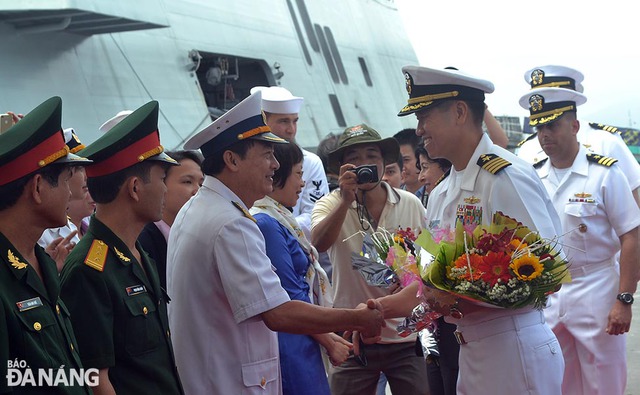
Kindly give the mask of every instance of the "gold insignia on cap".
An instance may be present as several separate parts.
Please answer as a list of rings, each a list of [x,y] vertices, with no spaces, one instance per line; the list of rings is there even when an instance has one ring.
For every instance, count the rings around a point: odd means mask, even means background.
[[[542,110],[544,103],[544,99],[545,98],[540,95],[536,94],[529,97],[529,104],[532,112],[537,112],[541,110]]]
[[[237,135],[238,140],[248,139],[249,138],[255,136],[259,134],[266,133],[271,131],[269,127],[265,125],[266,126],[261,126],[245,132]]]
[[[471,196],[463,199],[465,203],[469,204],[473,204],[472,205],[480,202],[481,200],[480,198],[473,196]]]
[[[126,262],[130,262],[131,259],[130,258],[126,256],[115,247],[113,247],[113,249],[116,254],[122,261]]]
[[[46,157],[38,162],[38,167],[43,167],[69,154],[69,147],[65,145],[63,148],[57,151]]]
[[[409,73],[405,72],[405,76],[406,88],[408,94],[411,95],[412,89],[412,79]]]
[[[511,163],[495,154],[481,154],[477,162],[480,167],[494,175],[498,173],[507,167],[511,165]]]
[[[85,258],[84,263],[88,266],[98,271],[103,272],[106,261],[108,249],[107,245],[102,241],[97,239],[93,241]]]
[[[542,83],[545,74],[543,70],[539,69],[536,69],[532,71],[531,76],[531,83],[534,87]]]
[[[613,158],[600,155],[591,153],[587,153],[587,160],[591,162],[593,162],[606,167],[610,167],[619,160]]]
[[[156,147],[146,152],[145,152],[138,156],[138,161],[141,162],[153,156],[158,155],[164,151],[163,147],[164,146],[160,145]]]
[[[23,262],[20,262],[19,258],[15,256],[11,250],[8,250],[8,259],[11,264],[11,266],[19,270],[27,268],[27,264]]]
[[[233,205],[241,211],[245,217],[253,221],[253,222],[257,223],[256,219],[243,207],[242,206],[240,203],[233,201]]]

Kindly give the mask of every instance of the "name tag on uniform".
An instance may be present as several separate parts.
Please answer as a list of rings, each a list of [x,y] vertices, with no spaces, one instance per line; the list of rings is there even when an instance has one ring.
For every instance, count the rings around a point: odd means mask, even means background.
[[[128,296],[133,296],[142,293],[146,293],[147,291],[145,286],[143,285],[136,285],[128,287],[127,286],[126,291]]]
[[[20,312],[26,311],[37,307],[43,306],[43,304],[39,296],[34,298],[21,301],[16,303],[17,306]]]

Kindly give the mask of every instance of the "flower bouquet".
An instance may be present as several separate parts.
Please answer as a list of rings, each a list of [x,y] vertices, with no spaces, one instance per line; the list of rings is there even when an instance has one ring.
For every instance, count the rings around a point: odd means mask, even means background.
[[[394,234],[382,228],[372,234],[364,233],[363,247],[361,252],[352,254],[352,266],[359,271],[370,285],[387,288],[394,284],[399,284],[404,287],[415,281],[422,281],[419,272],[420,248],[414,244],[416,236],[411,228],[399,228]]]
[[[541,309],[546,305],[547,297],[558,289],[561,283],[570,282],[568,264],[557,247],[558,239],[542,239],[538,233],[498,211],[492,218],[492,223],[486,226],[459,226],[452,232],[441,229],[422,232],[415,242],[434,255],[432,263],[423,269],[421,276],[425,284],[489,307],[508,308],[519,308],[530,306]]]

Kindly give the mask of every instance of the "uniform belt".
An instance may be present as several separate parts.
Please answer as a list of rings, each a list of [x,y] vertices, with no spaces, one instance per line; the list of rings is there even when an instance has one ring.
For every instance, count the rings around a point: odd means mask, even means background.
[[[592,273],[614,265],[616,261],[615,256],[611,257],[611,258],[601,262],[588,264],[576,267],[570,265],[569,272],[572,278],[577,278],[585,276]]]
[[[454,333],[458,344],[462,345],[498,334],[531,326],[545,322],[542,311],[537,310],[527,313],[502,317],[477,324],[458,328]]]

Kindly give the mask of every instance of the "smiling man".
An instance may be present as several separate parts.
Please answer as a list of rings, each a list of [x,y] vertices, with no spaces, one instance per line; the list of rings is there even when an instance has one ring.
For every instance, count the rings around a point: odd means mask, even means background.
[[[403,116],[414,114],[418,119],[417,134],[423,137],[425,148],[431,158],[445,158],[452,163],[451,173],[434,188],[429,197],[427,208],[428,228],[432,230],[452,231],[458,225],[486,225],[491,223],[493,214],[499,211],[538,231],[542,237],[551,238],[561,233],[560,221],[543,186],[532,167],[509,152],[493,144],[488,136],[483,134],[482,125],[485,109],[485,93],[494,92],[493,83],[455,70],[440,70],[407,65],[403,70],[409,99],[398,115]],[[557,340],[545,322],[542,312],[532,308],[496,309],[481,306],[459,299],[452,305],[448,301],[440,311],[446,316],[445,321],[457,324],[458,339],[460,344],[458,394],[526,393],[543,395],[560,394],[564,364]],[[510,380],[490,380],[496,371],[503,372]]]
[[[172,300],[169,317],[174,335],[178,364],[187,395],[256,393],[277,395],[282,393],[277,337],[273,331],[307,334],[322,333],[359,328],[377,337],[384,322],[378,310],[367,308],[357,310],[324,308],[297,300],[291,301],[283,288],[266,253],[265,241],[255,220],[247,210],[257,201],[273,191],[273,175],[280,165],[275,158],[273,145],[288,143],[271,133],[261,115],[261,93],[256,91],[188,141],[184,149],[200,149],[204,156],[203,168],[205,179],[202,188],[180,210],[172,227],[168,245],[168,290]]]

